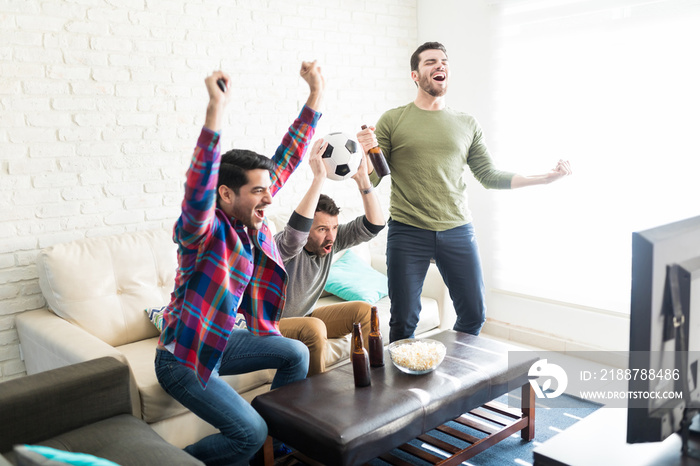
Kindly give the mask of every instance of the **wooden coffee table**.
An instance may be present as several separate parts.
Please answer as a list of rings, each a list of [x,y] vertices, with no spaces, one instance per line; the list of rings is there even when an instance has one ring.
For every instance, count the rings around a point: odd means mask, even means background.
[[[445,344],[447,350],[445,359],[437,370],[425,375],[408,375],[395,368],[386,353],[384,367],[371,369],[372,385],[360,389],[354,386],[351,365],[346,365],[260,395],[251,403],[267,422],[270,436],[280,440],[296,450],[306,464],[357,465],[379,457],[393,464],[401,464],[401,460],[388,453],[398,447],[433,464],[456,465],[520,430],[522,439],[531,440],[534,436],[535,395],[530,388],[527,374],[530,367],[538,358],[513,358],[521,360],[514,366],[508,364],[508,351],[522,351],[514,346],[450,330],[430,337]],[[522,404],[521,409],[513,409],[492,400],[521,386]],[[416,437],[453,455],[446,459],[405,444]],[[465,448],[457,448],[426,434],[435,428],[449,435],[453,434],[470,445]],[[485,438],[475,438],[443,424],[453,420],[488,434]],[[267,442],[264,464],[273,465],[271,442]],[[475,417],[462,415],[471,411]]]

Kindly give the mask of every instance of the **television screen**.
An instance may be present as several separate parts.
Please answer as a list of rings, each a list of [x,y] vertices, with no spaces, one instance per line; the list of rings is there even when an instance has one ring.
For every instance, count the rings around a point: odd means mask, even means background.
[[[648,374],[644,377],[634,377],[629,380],[629,392],[646,393],[682,393],[681,397],[642,397],[629,399],[628,410],[627,443],[660,441],[680,430],[685,408],[692,402],[698,403],[700,399],[698,384],[698,355],[700,351],[700,216],[634,233],[632,240],[632,284],[630,318],[629,366],[633,374]]]

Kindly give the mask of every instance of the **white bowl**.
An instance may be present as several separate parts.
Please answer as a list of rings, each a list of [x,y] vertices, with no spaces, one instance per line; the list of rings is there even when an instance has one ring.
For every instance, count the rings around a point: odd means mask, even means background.
[[[446,352],[445,346],[439,341],[428,339],[403,339],[391,343],[388,348],[391,359],[394,365],[400,370],[406,373],[414,375],[426,374],[436,369],[443,360]]]

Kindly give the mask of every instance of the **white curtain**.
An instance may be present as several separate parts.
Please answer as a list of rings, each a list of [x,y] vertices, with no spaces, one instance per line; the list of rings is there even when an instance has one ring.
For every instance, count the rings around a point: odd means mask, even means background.
[[[631,232],[700,214],[700,12],[700,1],[625,1],[621,0],[539,1],[499,0],[494,106],[495,131],[487,136],[499,166],[526,174],[553,168],[559,158],[570,159],[575,175],[552,185],[496,194],[495,260],[492,284],[496,289],[622,313],[629,313]]]

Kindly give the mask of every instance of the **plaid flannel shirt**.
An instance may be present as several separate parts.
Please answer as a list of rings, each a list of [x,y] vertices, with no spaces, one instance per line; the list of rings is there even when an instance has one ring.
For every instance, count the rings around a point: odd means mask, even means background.
[[[160,339],[161,344],[168,347],[180,362],[194,370],[200,383],[205,386],[218,363],[235,323],[238,310],[244,314],[249,331],[257,335],[279,335],[278,323],[285,301],[287,275],[266,220],[259,231],[249,231],[256,244],[252,245],[243,223],[228,217],[216,205],[216,191],[220,161],[219,134],[203,127],[187,174],[182,212],[174,228],[173,240],[178,244],[178,268],[171,300],[163,313],[164,324]],[[313,136],[320,114],[305,106],[286,134],[272,159],[277,168],[271,175],[271,195],[275,195],[300,163],[307,146]],[[259,249],[253,254],[254,246]]]

